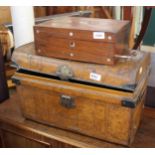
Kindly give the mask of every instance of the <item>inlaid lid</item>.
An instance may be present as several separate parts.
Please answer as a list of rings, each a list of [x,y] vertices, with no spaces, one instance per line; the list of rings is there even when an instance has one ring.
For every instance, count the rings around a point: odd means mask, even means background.
[[[58,17],[60,18],[56,18],[56,19],[41,23],[41,24],[36,25],[36,27],[44,27],[53,28],[70,29],[78,30],[93,31],[100,31],[110,33],[117,33],[125,28],[125,27],[130,25],[130,23],[131,22],[122,20],[106,19],[93,18],[77,17]]]

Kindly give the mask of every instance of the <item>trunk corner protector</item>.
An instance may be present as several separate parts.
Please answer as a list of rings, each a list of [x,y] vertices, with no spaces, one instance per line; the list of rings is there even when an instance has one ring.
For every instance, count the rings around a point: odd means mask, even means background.
[[[122,106],[130,108],[134,108],[140,103],[143,98],[144,95],[146,91],[143,91],[138,97],[138,98],[132,100],[130,99],[126,99],[122,100]]]
[[[130,108],[135,108],[137,104],[137,102],[135,101],[129,100],[125,99],[127,100],[122,100],[122,106]]]
[[[13,76],[11,79],[14,84],[19,85],[21,84],[20,80],[18,79]]]

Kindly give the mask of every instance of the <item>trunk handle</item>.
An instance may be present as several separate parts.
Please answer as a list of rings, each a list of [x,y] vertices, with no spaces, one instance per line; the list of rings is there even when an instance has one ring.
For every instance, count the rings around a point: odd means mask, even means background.
[[[138,58],[136,57],[140,56],[140,51],[135,50],[131,50],[133,51],[128,54],[130,55],[122,55],[116,54],[114,57],[122,59],[129,59]]]

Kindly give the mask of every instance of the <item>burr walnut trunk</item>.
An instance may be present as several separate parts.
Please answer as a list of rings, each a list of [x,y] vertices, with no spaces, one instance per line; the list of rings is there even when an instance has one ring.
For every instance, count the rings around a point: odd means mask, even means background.
[[[145,99],[146,89],[149,69],[150,57],[148,53],[136,51],[130,59],[124,61],[120,61],[114,66],[108,66],[62,60],[44,57],[36,55],[33,43],[17,48],[13,55],[12,60],[17,69],[17,71],[12,79],[17,85],[17,92],[20,98],[20,106],[23,116],[29,119],[45,124],[72,131],[108,141],[125,145],[130,145],[133,140],[141,119],[141,114]]]
[[[37,53],[42,56],[72,60],[80,61],[85,62],[102,64],[106,64],[113,65],[117,59],[120,55],[124,55],[128,54],[128,41],[129,35],[130,25],[128,21],[121,21],[109,19],[86,18],[80,17],[66,17],[64,18],[60,18],[39,24],[35,26],[34,25],[35,46]]]

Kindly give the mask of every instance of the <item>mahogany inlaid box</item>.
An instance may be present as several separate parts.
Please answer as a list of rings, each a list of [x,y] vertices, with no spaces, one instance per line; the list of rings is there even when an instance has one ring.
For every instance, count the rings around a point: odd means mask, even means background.
[[[64,59],[73,60],[92,63],[103,64],[111,65],[115,63],[121,55],[128,55],[128,45],[129,37],[130,25],[129,21],[124,21],[109,19],[86,18],[82,17],[62,17],[64,18],[59,18],[46,22],[39,24],[34,26],[35,46],[36,51],[38,55],[49,57]]]

